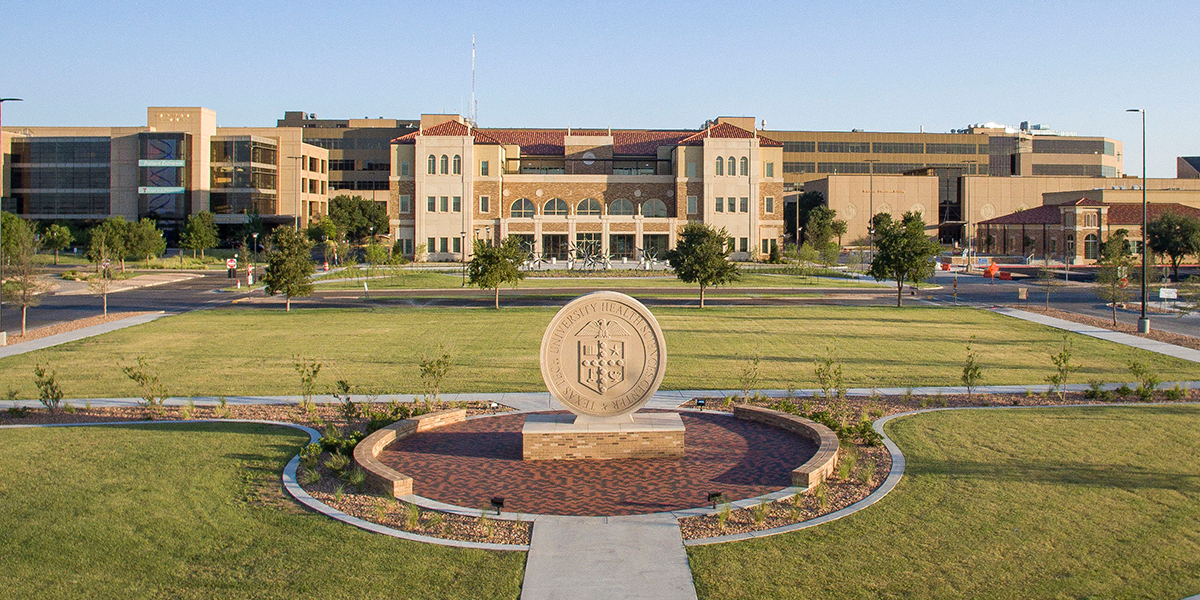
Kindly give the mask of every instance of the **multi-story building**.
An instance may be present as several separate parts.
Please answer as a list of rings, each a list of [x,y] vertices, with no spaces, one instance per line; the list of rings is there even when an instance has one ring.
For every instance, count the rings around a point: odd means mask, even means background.
[[[328,150],[302,142],[302,128],[217,128],[215,112],[201,107],[149,107],[146,127],[5,127],[0,142],[2,156],[4,210],[35,220],[95,220],[120,215],[128,219],[155,218],[166,231],[175,230],[187,216],[202,211],[213,211],[219,224],[245,223],[251,215],[259,215],[266,223],[305,225],[311,217],[328,213]]]
[[[397,138],[392,145],[390,216],[393,235],[409,255],[423,244],[431,260],[462,260],[470,255],[473,239],[501,240],[512,234],[521,238],[533,252],[548,259],[568,259],[576,248],[596,248],[619,260],[658,256],[674,245],[682,226],[693,219],[725,229],[733,239],[733,257],[741,259],[764,257],[782,238],[782,144],[755,132],[753,118],[722,118],[699,130],[529,129],[478,128],[458,115],[423,115],[418,131]]]

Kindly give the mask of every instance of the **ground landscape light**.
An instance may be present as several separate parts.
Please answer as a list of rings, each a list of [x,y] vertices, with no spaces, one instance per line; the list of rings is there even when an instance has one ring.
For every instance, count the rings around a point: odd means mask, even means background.
[[[505,502],[505,498],[497,496],[498,497],[492,497],[490,501],[491,506],[495,509],[497,515],[500,515],[504,506]]]

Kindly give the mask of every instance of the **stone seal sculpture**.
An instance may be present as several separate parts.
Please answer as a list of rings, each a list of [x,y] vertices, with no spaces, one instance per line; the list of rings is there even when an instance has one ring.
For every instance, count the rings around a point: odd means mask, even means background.
[[[543,337],[540,354],[541,374],[551,395],[575,415],[536,414],[528,416],[523,431],[523,455],[526,460],[563,459],[650,458],[682,456],[684,426],[678,413],[636,413],[657,391],[664,377],[666,365],[666,346],[662,331],[652,313],[634,298],[621,293],[604,291],[584,295],[568,303],[552,319]]]

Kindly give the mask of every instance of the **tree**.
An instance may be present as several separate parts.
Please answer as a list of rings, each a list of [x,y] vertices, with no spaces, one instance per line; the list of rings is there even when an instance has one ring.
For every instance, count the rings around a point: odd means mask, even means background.
[[[337,231],[345,235],[348,240],[359,244],[368,237],[374,234],[381,234],[389,231],[386,209],[379,203],[356,196],[338,195],[331,200],[329,206],[329,218],[337,225]]]
[[[906,281],[916,283],[933,275],[935,266],[932,260],[941,250],[941,246],[925,235],[925,225],[920,213],[906,212],[900,221],[894,221],[888,213],[879,213],[873,218],[875,253],[868,274],[878,279],[892,279],[896,281],[897,289],[897,307],[902,306],[902,298],[903,286]]]
[[[667,253],[667,259],[679,279],[686,283],[697,283],[700,288],[700,308],[704,308],[705,292],[707,287],[731,283],[740,278],[738,266],[727,259],[732,249],[732,240],[724,228],[718,230],[709,225],[696,221],[687,223],[682,232],[676,248]]]
[[[831,224],[831,231],[837,236],[839,249],[842,246],[842,237],[848,233],[848,226],[846,221],[842,220],[834,220]]]
[[[506,284],[516,285],[526,274],[519,269],[526,255],[519,238],[510,235],[500,246],[494,246],[483,240],[476,239],[474,243],[473,257],[468,267],[468,275],[470,284],[481,288],[494,290],[494,307],[499,310],[498,291],[500,286]]]
[[[58,266],[58,253],[70,246],[74,239],[73,235],[69,228],[63,225],[55,223],[49,226],[43,234],[41,239],[42,247],[46,249],[54,252],[54,264]]]
[[[335,246],[340,239],[336,223],[331,219],[326,217],[311,219],[307,229],[307,237],[316,245],[322,248],[322,258],[328,263],[331,247]]]
[[[1112,320],[1114,327],[1118,324],[1117,317],[1117,305],[1127,301],[1129,293],[1127,289],[1129,268],[1132,264],[1132,254],[1127,241],[1128,231],[1123,228],[1111,234],[1101,248],[1099,263],[1101,265],[1096,278],[1096,293],[1101,300],[1111,305]]]
[[[285,310],[290,312],[290,302],[293,297],[309,296],[312,292],[312,283],[310,277],[315,270],[310,255],[312,243],[295,230],[288,227],[279,227],[272,233],[272,249],[268,255],[266,272],[264,277],[265,291],[268,295],[284,294],[286,299]]]
[[[166,250],[166,244],[161,231],[157,226],[154,220],[147,218],[143,218],[139,222],[129,224],[128,235],[129,245],[127,250],[130,255],[145,257],[148,266],[151,259],[160,255]]]
[[[1037,273],[1037,283],[1043,287],[1045,292],[1045,307],[1049,308],[1050,296],[1052,291],[1056,288],[1064,286],[1066,282],[1059,280],[1054,270],[1048,267],[1040,267]]]
[[[366,279],[370,279],[373,273],[373,269],[379,265],[384,264],[388,262],[388,253],[386,248],[372,239],[364,250],[364,261],[367,267],[366,272]],[[364,289],[367,289],[365,282],[364,283]]]
[[[115,281],[112,276],[111,269],[101,269],[100,273],[97,274],[88,279],[88,287],[93,293],[102,297],[102,314],[107,317],[107,296],[111,291]]]
[[[796,203],[785,204],[784,210],[785,232],[800,244],[803,240],[798,239],[796,228],[797,222],[803,227],[807,221],[809,211],[825,204],[825,198],[819,191],[807,191],[797,197]]]
[[[1200,254],[1200,220],[1193,217],[1177,215],[1171,212],[1167,212],[1147,224],[1147,234],[1150,250],[1155,253],[1168,255],[1172,265],[1172,277],[1175,282],[1179,280],[1179,265],[1185,256],[1192,254]]]
[[[972,400],[974,391],[982,380],[982,370],[978,360],[978,355],[973,346],[976,338],[973,334],[969,339],[966,346],[966,357],[963,368],[961,379],[968,392],[968,401]]]
[[[21,308],[21,334],[26,335],[27,311],[29,307],[40,304],[40,294],[47,290],[48,286],[42,279],[35,262],[38,245],[38,241],[34,234],[34,226],[20,218],[6,219],[2,225],[4,240],[4,260],[8,268],[8,277],[0,286],[0,294],[5,299],[18,304]]]
[[[183,232],[180,237],[181,247],[192,251],[194,259],[198,250],[200,259],[204,259],[204,250],[217,246],[219,242],[218,231],[213,213],[205,211],[188,216]]]
[[[88,255],[89,259],[98,264],[105,258],[117,258],[121,264],[121,272],[125,271],[125,259],[130,253],[130,232],[131,224],[120,216],[112,217],[93,227],[90,233]],[[105,255],[101,258],[98,251],[101,246],[105,249]]]

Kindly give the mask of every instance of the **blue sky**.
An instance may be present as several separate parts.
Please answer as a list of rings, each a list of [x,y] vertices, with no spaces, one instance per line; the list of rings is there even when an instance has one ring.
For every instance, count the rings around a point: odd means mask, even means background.
[[[26,102],[4,105],[6,125],[143,125],[148,105],[202,105],[216,110],[223,126],[272,126],[285,110],[302,110],[330,118],[365,117],[413,118],[421,113],[465,111],[470,98],[470,38],[476,35],[479,119],[481,126],[692,128],[717,115],[753,115],[773,129],[943,131],[989,120],[1015,125],[1024,120],[1067,131],[1118,138],[1126,143],[1125,165],[1130,174],[1141,172],[1140,120],[1124,108],[1147,108],[1150,176],[1173,177],[1176,155],[1199,155],[1200,4],[1180,2],[691,2],[263,2],[252,0],[214,4],[112,0],[108,2],[9,2],[0,7],[0,96],[23,97]]]

